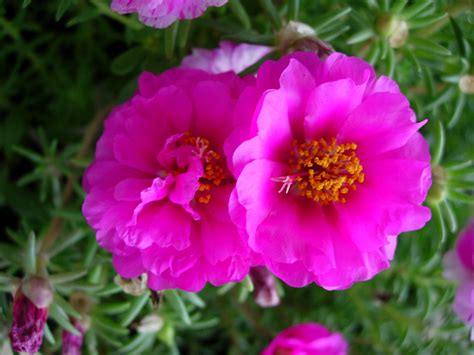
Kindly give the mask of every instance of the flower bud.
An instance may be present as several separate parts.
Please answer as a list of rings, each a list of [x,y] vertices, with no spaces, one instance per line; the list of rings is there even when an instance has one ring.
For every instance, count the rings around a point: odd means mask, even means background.
[[[81,349],[86,329],[83,322],[76,319],[71,319],[71,324],[77,329],[80,334],[79,335],[75,335],[66,330],[63,330],[63,334],[62,339],[63,337],[62,350],[62,355],[81,355]]]
[[[392,48],[402,48],[405,43],[407,39],[409,31],[408,26],[406,22],[402,20],[394,19],[392,22],[392,30],[388,38],[389,39],[389,43]]]
[[[316,34],[313,28],[303,23],[294,21],[290,21],[283,27],[278,34],[278,48],[284,53],[288,53],[296,51],[307,51],[316,52],[320,58],[324,58],[332,52],[334,51],[330,45],[316,37]]]
[[[53,290],[51,285],[48,280],[42,277],[33,275],[34,276],[28,276],[24,278],[21,285],[21,289],[23,293],[36,307],[41,308],[46,308],[52,303],[53,299]]]
[[[129,279],[125,279],[118,275],[114,278],[114,282],[123,289],[125,293],[135,296],[140,296],[148,289],[147,284],[147,274],[145,273],[140,276],[135,278]]]
[[[159,315],[155,314],[150,314],[142,319],[136,328],[137,332],[142,333],[153,333],[157,332],[163,328],[164,322],[162,318]]]
[[[442,167],[438,165],[434,165],[432,168],[432,185],[429,191],[428,196],[428,200],[434,203],[437,203],[444,200],[447,194],[447,188],[446,184],[448,176],[446,172]]]
[[[53,291],[49,282],[44,278],[37,276],[28,276],[22,282],[13,299],[13,321],[9,335],[12,347],[14,351],[32,353],[38,352],[41,345],[48,312],[48,307],[51,303],[53,299]]]
[[[474,94],[474,75],[471,75],[467,74],[463,76],[462,76],[460,80],[459,79],[459,84],[458,84],[461,91],[462,92],[465,94]]]
[[[254,290],[253,294],[255,302],[260,306],[265,308],[277,306],[281,302],[275,285],[275,280],[273,276],[266,267],[252,267],[250,271],[250,276],[254,285]]]

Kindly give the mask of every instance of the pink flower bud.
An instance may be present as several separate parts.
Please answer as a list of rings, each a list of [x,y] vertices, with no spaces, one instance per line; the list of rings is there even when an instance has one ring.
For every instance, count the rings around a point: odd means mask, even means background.
[[[80,335],[75,335],[66,330],[63,330],[63,338],[62,351],[62,355],[80,355],[85,332],[86,331],[85,327],[81,323],[81,322],[76,319],[71,319],[71,324],[79,331]]]
[[[13,350],[19,352],[34,353],[38,351],[42,343],[45,322],[46,322],[48,311],[48,307],[39,308],[19,289],[15,295],[13,302],[13,320],[9,336]]]
[[[280,302],[280,298],[276,289],[274,276],[269,272],[267,268],[259,266],[251,268],[250,272],[250,276],[254,285],[255,290],[253,294],[255,302],[262,307],[272,307],[277,306]]]

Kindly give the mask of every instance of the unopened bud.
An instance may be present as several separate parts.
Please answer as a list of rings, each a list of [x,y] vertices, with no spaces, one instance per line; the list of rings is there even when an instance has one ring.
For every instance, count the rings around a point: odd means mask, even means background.
[[[16,293],[13,300],[13,319],[11,329],[9,335],[11,345],[14,351],[21,352],[33,353],[37,352],[41,346],[43,337],[45,323],[47,318],[48,310],[47,306],[51,303],[53,297],[51,287],[45,279],[40,280],[35,277],[26,278]],[[27,290],[28,296],[23,292],[23,288]],[[39,307],[35,304],[41,305],[46,307]]]
[[[294,21],[291,21],[284,25],[278,34],[277,39],[279,49],[284,53],[290,53],[296,51],[306,51],[315,52],[319,57],[324,58],[334,51],[330,45],[316,37],[316,34],[313,28],[303,23]]]
[[[163,328],[164,322],[162,318],[159,315],[155,314],[150,314],[142,319],[136,328],[137,332],[142,333],[153,333],[157,332]]]
[[[467,74],[463,76],[462,76],[460,80],[459,81],[459,87],[462,93],[463,92],[465,94],[473,94],[474,92],[474,75],[471,75]]]
[[[447,185],[446,187],[448,176],[445,170],[441,166],[437,165],[432,165],[432,184],[430,189],[428,193],[428,200],[434,203],[437,203],[441,201],[445,200],[447,193]]]
[[[76,329],[80,333],[77,335],[73,334],[66,330],[63,330],[62,350],[61,355],[81,355],[81,349],[84,338],[84,336],[86,329],[81,321],[74,318],[69,321]]]
[[[52,303],[53,299],[53,290],[51,285],[49,281],[42,277],[38,276],[28,276],[21,282],[21,291],[36,307],[41,308],[46,308]]]
[[[250,277],[252,280],[254,286],[254,290],[253,294],[255,302],[262,307],[272,307],[277,306],[280,302],[280,298],[276,289],[275,280],[273,276],[266,267],[259,266],[251,268],[250,273]]]
[[[379,34],[387,39],[391,48],[401,48],[405,44],[408,37],[409,29],[407,22],[404,21],[397,17],[390,14],[385,14],[378,18],[376,26]]]
[[[125,279],[118,275],[114,278],[114,282],[123,289],[125,293],[135,296],[139,296],[148,290],[147,283],[147,274],[145,273],[140,276],[135,278],[129,279]]]

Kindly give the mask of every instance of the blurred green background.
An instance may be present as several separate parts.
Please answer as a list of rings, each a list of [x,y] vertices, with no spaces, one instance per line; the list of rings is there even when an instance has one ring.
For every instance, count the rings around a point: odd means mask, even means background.
[[[81,295],[88,305],[91,324],[83,349],[84,354],[258,354],[277,332],[298,322],[313,321],[345,334],[353,354],[474,354],[469,338],[470,330],[457,319],[451,308],[456,285],[442,277],[442,256],[454,243],[458,232],[473,214],[474,161],[474,96],[460,90],[459,81],[464,75],[474,75],[474,14],[471,1],[417,0],[318,1],[232,0],[225,7],[209,9],[199,20],[181,22],[163,30],[144,27],[135,15],[121,16],[110,11],[108,0],[0,0],[0,255],[0,343],[6,341],[11,317],[11,290],[16,278],[22,277],[32,262],[46,268],[55,286],[55,302],[51,308],[42,351],[48,354],[58,352],[61,346],[61,330],[71,327],[67,317],[79,315],[70,303],[71,295]],[[298,20],[312,27],[319,38],[330,43],[335,50],[369,60],[379,73],[393,77],[410,100],[419,118],[431,119],[422,131],[429,141],[437,173],[428,203],[433,212],[433,219],[423,230],[401,236],[393,267],[368,282],[358,284],[346,291],[328,292],[314,285],[301,289],[279,285],[283,301],[278,308],[261,309],[252,301],[250,281],[218,289],[209,287],[198,295],[168,290],[158,311],[154,310],[148,293],[138,297],[127,295],[113,281],[115,274],[108,254],[99,248],[81,213],[81,174],[92,158],[95,142],[101,131],[103,120],[110,108],[128,98],[135,91],[137,75],[144,70],[159,72],[176,65],[195,47],[215,48],[221,39],[281,46],[278,33],[289,20]],[[163,322],[160,332],[137,332],[137,327],[145,316],[155,312]],[[408,33],[393,37],[406,26]]]

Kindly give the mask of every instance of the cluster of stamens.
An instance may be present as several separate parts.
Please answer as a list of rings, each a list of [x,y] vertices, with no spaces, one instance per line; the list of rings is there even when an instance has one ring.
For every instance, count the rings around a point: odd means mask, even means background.
[[[278,192],[289,193],[293,185],[298,194],[321,204],[325,205],[331,202],[338,202],[345,203],[347,194],[352,190],[356,190],[357,186],[356,183],[363,183],[364,177],[363,168],[356,154],[357,145],[353,143],[337,144],[335,137],[328,143],[323,137],[322,139],[301,143],[295,140],[293,146],[288,162],[290,169],[290,175],[274,178],[273,177],[272,181],[284,183]]]
[[[208,139],[200,137],[194,137],[188,132],[186,132],[182,140],[184,144],[192,146],[196,148],[195,151],[196,155],[200,158],[203,164],[203,174],[199,181],[200,185],[197,193],[196,194],[196,200],[201,203],[208,203],[211,198],[210,189],[221,184],[223,180],[229,177],[225,163],[220,154],[210,148],[210,143]]]

